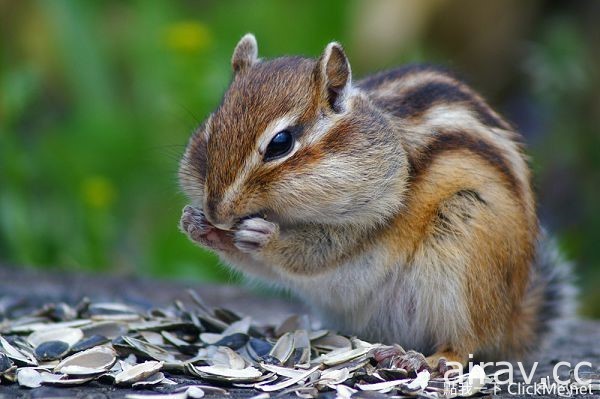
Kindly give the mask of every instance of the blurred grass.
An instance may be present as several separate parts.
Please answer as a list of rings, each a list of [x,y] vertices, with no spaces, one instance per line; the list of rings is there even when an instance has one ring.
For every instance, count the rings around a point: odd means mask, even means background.
[[[336,11],[342,2],[315,3],[263,2],[207,2],[200,4],[163,1],[113,2],[40,1],[4,4],[1,83],[2,88],[0,150],[1,185],[0,190],[0,257],[4,262],[51,267],[59,266],[126,273],[136,272],[162,276],[222,280],[230,277],[217,263],[216,257],[193,246],[176,230],[180,212],[185,200],[178,193],[176,178],[177,162],[191,132],[217,104],[230,78],[229,60],[233,46],[245,32],[252,30],[260,37],[267,38],[261,45],[263,55],[290,51],[316,54],[324,44],[319,40],[307,40],[303,37],[306,30],[329,38],[340,37],[343,14]],[[275,24],[271,20],[274,15],[286,16]]]
[[[176,185],[177,163],[191,132],[218,103],[230,78],[229,56],[237,40],[249,30],[257,35],[262,58],[288,54],[318,55],[328,41],[338,40],[346,45],[357,75],[403,62],[421,60],[438,61],[458,68],[522,129],[530,145],[543,218],[559,236],[564,250],[578,263],[584,289],[584,313],[600,316],[600,252],[596,246],[600,237],[600,157],[598,64],[597,29],[588,6],[559,9],[552,3],[538,2],[523,10],[513,1],[487,2],[508,12],[486,16],[473,1],[446,2],[284,1],[28,1],[0,1],[0,261],[12,264],[219,281],[235,279],[212,256],[192,245],[176,230],[180,211],[185,202]],[[396,11],[399,21],[389,24],[378,21]],[[406,26],[413,28],[397,33],[393,29]]]

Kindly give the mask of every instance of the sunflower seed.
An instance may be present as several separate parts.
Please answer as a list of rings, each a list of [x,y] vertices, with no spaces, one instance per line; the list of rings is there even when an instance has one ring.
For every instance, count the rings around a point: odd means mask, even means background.
[[[370,351],[368,348],[358,348],[333,354],[325,355],[323,357],[323,363],[328,366],[332,366],[352,360],[365,354]]]
[[[103,346],[99,346],[75,354],[68,357],[59,363],[54,369],[55,372],[59,372],[64,374],[80,376],[98,375],[107,371],[114,365],[117,359],[114,350],[111,348]]]
[[[82,385],[94,380],[97,376],[84,376],[74,377],[74,378],[64,374],[55,374],[47,372],[42,372],[42,384],[46,385],[63,386],[65,387]]]
[[[297,376],[273,385],[268,385],[260,386],[259,389],[267,392],[271,392],[281,390],[289,387],[298,383],[303,380],[308,378],[314,373],[318,373],[319,365],[309,370],[305,371]]]
[[[314,331],[309,331],[309,337],[310,341],[313,341],[318,339],[324,337],[329,334],[329,331],[327,330],[318,330]]]
[[[409,382],[405,383],[399,385],[401,392],[407,394],[415,394],[424,390],[427,386],[429,382],[430,378],[430,374],[428,370],[423,370],[417,374],[416,378]]]
[[[228,324],[216,318],[209,315],[201,315],[203,316],[198,316],[199,322],[203,327],[205,327],[207,332],[218,333],[222,333],[228,326]]]
[[[36,388],[42,385],[42,377],[40,373],[34,368],[29,367],[25,367],[19,369],[17,373],[17,381],[19,385],[24,387],[31,388]]]
[[[236,350],[244,346],[248,342],[249,338],[248,334],[242,333],[236,333],[229,335],[225,336],[216,342],[215,341],[214,345],[219,346],[226,346],[232,349]]]
[[[80,341],[84,336],[82,329],[72,328],[52,328],[45,330],[39,330],[29,335],[27,340],[34,348],[46,342],[53,341],[61,341],[67,343],[69,347]]]
[[[200,399],[204,397],[205,395],[205,391],[200,388],[196,386],[190,386],[186,391],[187,397],[193,399]]]
[[[263,363],[263,364],[259,365],[264,369],[271,372],[284,377],[293,378],[303,374],[306,371],[302,370],[297,370],[290,368],[286,367],[282,367]]]
[[[306,315],[291,315],[282,322],[275,330],[275,336],[279,337],[286,333],[293,332],[297,330],[308,329],[310,328],[310,323]]]
[[[26,351],[17,349],[12,345],[4,338],[0,335],[0,344],[5,353],[11,360],[19,365],[32,366],[37,366],[38,363],[33,354]]]
[[[160,371],[163,366],[163,362],[151,361],[147,361],[140,364],[135,365],[128,369],[123,371],[115,376],[115,383],[118,385],[126,385],[141,381],[147,378]]]
[[[214,395],[228,395],[228,391],[225,389],[220,387],[208,385],[202,385],[199,384],[195,385],[190,385],[182,386],[173,390],[174,393],[183,392],[187,391],[188,389],[193,388],[199,389],[207,393]]]
[[[220,378],[227,381],[251,381],[256,379],[262,376],[262,372],[254,367],[249,367],[242,369],[235,369],[227,368],[219,366],[201,366],[196,368],[200,375],[206,378],[215,377]]]
[[[310,341],[306,330],[296,330],[294,333],[294,346],[295,348],[293,356],[293,363],[298,367],[302,368],[306,368],[310,367],[311,351]]]
[[[12,366],[12,367],[8,369],[1,373],[0,374],[0,384],[3,380],[12,383],[13,383],[17,381],[17,373],[18,369],[17,366]]]
[[[334,385],[340,384],[350,378],[350,372],[348,368],[341,368],[343,369],[331,370],[331,369],[323,371],[320,378],[319,383],[323,384],[327,384]]]
[[[152,331],[141,331],[140,334],[145,341],[150,344],[159,346],[165,344],[164,336],[160,333]]]
[[[87,338],[94,335],[100,335],[112,340],[127,333],[128,329],[127,325],[125,323],[112,321],[98,321],[82,327],[81,328]]]
[[[280,363],[283,364],[289,359],[292,354],[294,350],[294,335],[291,333],[286,333],[280,337],[277,342],[269,353],[269,355],[279,360]]]
[[[134,388],[142,388],[151,387],[162,383],[165,379],[165,375],[161,372],[157,372],[142,380],[133,383],[132,386]]]
[[[179,338],[174,334],[168,331],[162,331],[160,334],[163,339],[164,342],[167,342],[178,347],[186,347],[191,345],[187,342]]]
[[[352,342],[347,338],[340,335],[330,334],[314,340],[312,344],[316,347],[327,350],[346,349],[352,349]]]
[[[109,342],[109,340],[107,337],[100,335],[93,335],[83,339],[75,344],[71,348],[71,352],[75,353],[83,351],[98,346],[103,345]]]
[[[368,384],[357,384],[356,387],[363,391],[377,391],[383,393],[389,392],[391,389],[396,387],[402,384],[405,384],[411,381],[411,379],[403,379],[399,380],[385,381],[376,383]]]
[[[63,341],[47,341],[42,343],[36,347],[34,352],[36,357],[39,361],[50,361],[60,359],[69,351],[70,347],[68,343]]]
[[[210,333],[201,333],[199,337],[201,341],[207,344],[212,345],[224,338],[223,337],[222,334]]]
[[[37,319],[44,322],[33,322],[10,327],[10,332],[13,333],[23,334],[28,333],[44,330],[64,328],[77,328],[82,327],[91,323],[91,320],[75,320],[62,322],[58,322],[49,324],[47,320],[43,319]]]
[[[213,315],[218,319],[230,325],[242,319],[242,317],[236,313],[228,309],[220,308],[215,308],[213,312]]]
[[[212,355],[210,361],[211,365],[216,366],[220,366],[226,368],[235,369],[240,370],[246,368],[246,361],[237,353],[231,349],[227,347],[218,347]]]
[[[99,315],[139,315],[139,312],[134,308],[130,306],[124,304],[118,303],[94,303],[89,305],[88,309],[88,313],[92,316]]]
[[[335,389],[337,393],[336,399],[350,399],[353,395],[357,393],[357,390],[344,385],[336,385]]]
[[[157,361],[168,362],[175,362],[175,357],[170,353],[164,349],[156,345],[151,344],[132,337],[124,336],[123,338],[125,342],[131,346],[131,348],[135,349],[137,353],[149,358],[153,359]]]
[[[13,367],[13,363],[9,357],[5,354],[0,352],[0,373],[4,373],[12,367]]]
[[[271,344],[265,340],[256,338],[250,338],[246,346],[249,355],[252,359],[256,361],[260,361],[263,357],[268,355],[273,348]]]

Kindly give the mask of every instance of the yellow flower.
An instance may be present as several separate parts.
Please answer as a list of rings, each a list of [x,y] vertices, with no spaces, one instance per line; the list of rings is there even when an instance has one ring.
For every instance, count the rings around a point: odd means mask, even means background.
[[[208,47],[211,41],[211,35],[207,27],[203,24],[193,21],[182,21],[169,25],[165,33],[165,44],[172,50],[183,53],[195,53]]]
[[[102,209],[106,208],[112,204],[116,197],[116,189],[112,182],[108,179],[102,176],[90,176],[83,181],[81,189],[83,200],[85,204],[93,208]]]

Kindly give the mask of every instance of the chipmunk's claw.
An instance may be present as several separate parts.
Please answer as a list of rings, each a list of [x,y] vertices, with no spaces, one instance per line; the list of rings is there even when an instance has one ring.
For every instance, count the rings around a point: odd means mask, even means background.
[[[188,205],[186,205],[183,210],[180,222],[180,230],[186,234],[192,241],[199,242],[203,241],[203,236],[208,232],[209,224],[201,210]]]
[[[210,249],[226,251],[232,248],[230,233],[219,229],[212,225],[207,219],[204,213],[201,209],[186,205],[183,210],[180,222],[180,228],[192,241]]]
[[[413,372],[417,373],[423,370],[431,370],[431,369],[424,355],[418,352],[412,350],[406,351],[401,347],[395,344],[394,346],[381,348],[374,355],[375,359],[381,367],[388,368],[404,369],[408,372]]]
[[[258,217],[245,219],[238,225],[234,233],[234,244],[240,251],[251,254],[261,251],[278,233],[279,229],[277,225],[262,218]]]
[[[423,370],[431,370],[431,369],[424,355],[418,352],[410,350],[396,360],[395,366],[409,371],[419,372]]]

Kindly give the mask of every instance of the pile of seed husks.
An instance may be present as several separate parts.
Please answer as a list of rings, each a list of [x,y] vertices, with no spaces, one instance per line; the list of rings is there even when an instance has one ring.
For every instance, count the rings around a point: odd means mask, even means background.
[[[341,335],[331,331],[311,329],[307,316],[292,316],[277,326],[261,326],[226,309],[209,309],[194,293],[190,293],[194,301],[186,307],[180,301],[168,308],[143,311],[122,303],[92,303],[86,300],[74,307],[64,304],[50,304],[27,316],[0,322],[0,383],[17,383],[23,387],[34,388],[42,385],[65,386],[83,385],[95,380],[99,383],[140,389],[140,394],[128,395],[131,399],[156,395],[148,390],[161,392],[167,398],[197,398],[209,394],[227,395],[229,389],[246,388],[261,398],[283,393],[294,394],[303,398],[315,397],[325,392],[332,392],[338,397],[373,397],[383,393],[395,396],[447,397],[466,396],[491,392],[491,382],[478,365],[468,374],[457,376],[449,381],[424,370],[417,373],[377,362],[375,352],[390,348]],[[177,375],[187,375],[185,384],[174,381]],[[190,386],[190,378],[198,382]]]

